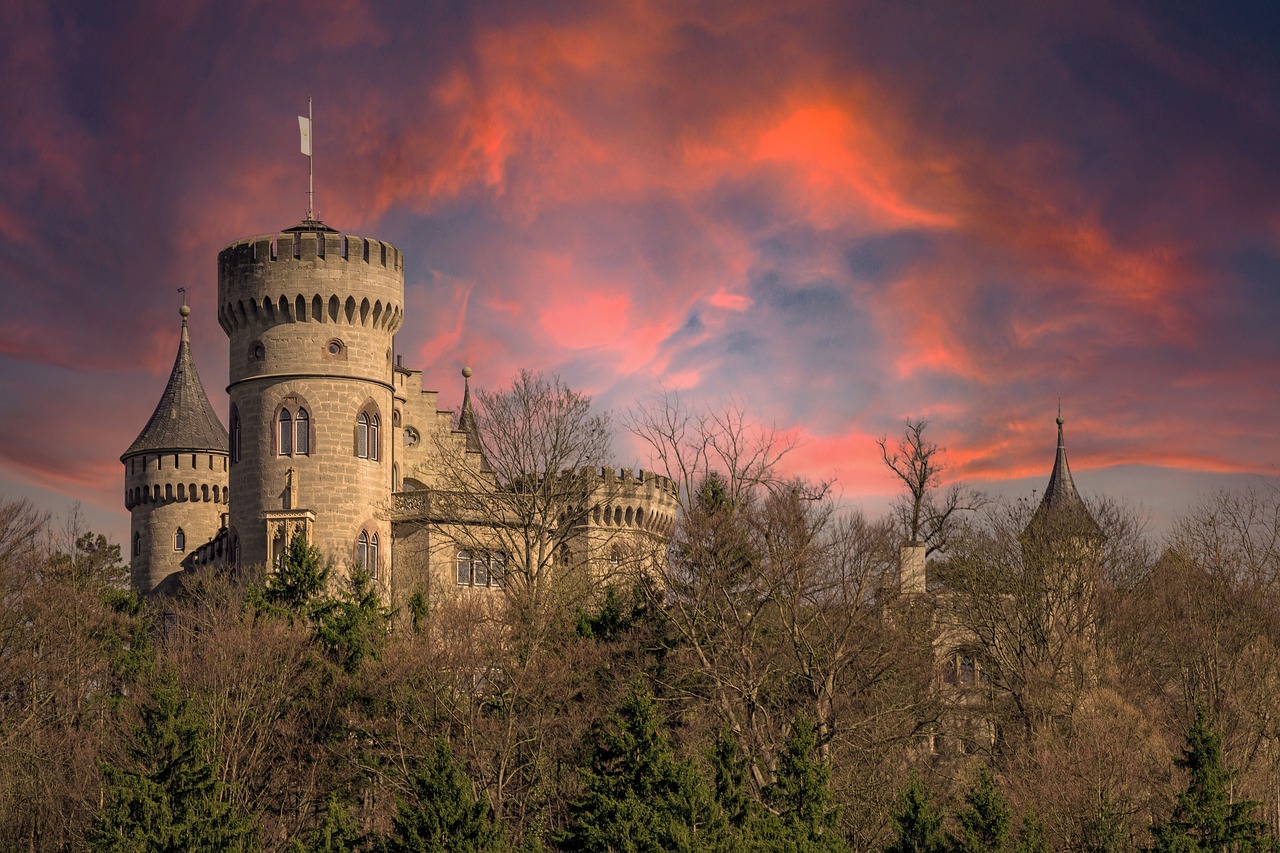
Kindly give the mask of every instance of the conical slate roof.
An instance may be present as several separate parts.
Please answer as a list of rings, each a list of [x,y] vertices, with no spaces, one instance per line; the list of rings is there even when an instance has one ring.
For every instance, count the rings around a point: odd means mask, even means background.
[[[459,416],[458,429],[466,433],[466,451],[475,452],[481,454],[481,471],[487,471],[491,470],[484,455],[478,425],[471,405],[469,389],[469,380],[473,372],[467,366],[462,372],[464,379],[464,396]]]
[[[122,460],[139,453],[162,451],[212,451],[226,453],[229,446],[228,434],[212,407],[197,372],[190,350],[187,320],[190,309],[184,304],[181,309],[182,322],[180,342],[172,371],[165,389],[156,408],[143,430],[122,456]]]
[[[1042,499],[1032,518],[1030,526],[1036,526],[1048,520],[1080,523],[1082,527],[1081,534],[1098,532],[1097,526],[1074,484],[1067,459],[1063,430],[1064,422],[1060,411],[1057,418],[1058,438],[1055,462]]]

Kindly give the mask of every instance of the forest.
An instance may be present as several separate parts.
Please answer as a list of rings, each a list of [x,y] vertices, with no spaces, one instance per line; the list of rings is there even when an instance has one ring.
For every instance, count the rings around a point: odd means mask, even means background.
[[[884,463],[904,488],[889,517],[870,519],[837,498],[831,485],[782,477],[788,442],[735,410],[697,411],[665,399],[618,419],[680,485],[680,517],[663,550],[595,584],[525,584],[514,560],[497,606],[468,596],[413,597],[394,610],[363,571],[337,570],[299,538],[274,570],[247,566],[186,572],[175,595],[143,598],[130,591],[119,547],[70,518],[53,520],[22,499],[0,503],[0,850],[965,851],[1275,850],[1280,811],[1280,494],[1274,486],[1204,496],[1160,538],[1150,537],[1138,512],[1101,499],[1084,512],[1045,522],[1035,500],[995,501],[947,480],[945,455],[919,420],[879,442]],[[546,405],[525,418],[596,443],[614,421],[565,403],[560,383],[534,385]],[[927,582],[907,584],[901,571],[904,544],[928,554]],[[513,390],[480,397],[481,430],[498,435],[497,417]],[[509,456],[552,471],[554,461],[512,451]],[[488,447],[500,472],[505,448]]]

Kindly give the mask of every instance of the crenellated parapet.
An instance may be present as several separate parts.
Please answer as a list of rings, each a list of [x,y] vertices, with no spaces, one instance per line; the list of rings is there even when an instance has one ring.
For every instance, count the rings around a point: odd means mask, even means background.
[[[588,525],[604,529],[644,531],[659,536],[668,536],[677,518],[678,502],[678,484],[670,478],[650,471],[604,467],[587,472],[586,481],[589,510],[584,521]]]
[[[403,322],[403,254],[391,244],[374,239],[337,233],[316,222],[316,230],[294,230],[248,238],[229,245],[218,255],[219,321],[227,335],[281,323],[315,322],[372,328],[393,335]]]

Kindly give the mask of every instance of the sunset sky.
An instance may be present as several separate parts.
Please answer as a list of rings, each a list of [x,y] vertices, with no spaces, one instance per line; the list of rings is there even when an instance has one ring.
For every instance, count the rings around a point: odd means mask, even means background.
[[[295,118],[314,97],[317,212],[333,228],[390,241],[406,254],[406,322],[396,346],[450,407],[459,402],[464,364],[480,386],[504,385],[521,366],[555,372],[614,412],[668,389],[697,405],[733,401],[802,442],[787,470],[837,480],[843,498],[878,515],[892,492],[872,439],[921,416],[953,465],[947,476],[1014,497],[1042,489],[1054,456],[1056,408],[1061,397],[1076,485],[1145,508],[1156,531],[1213,489],[1280,478],[1280,6],[1178,2],[691,2],[173,2],[0,2],[0,498],[26,496],[56,514],[78,500],[91,527],[126,540],[121,454],[140,431],[160,395],[177,347],[179,286],[188,290],[194,355],[215,407],[226,422],[227,340],[216,321],[216,253],[231,241],[292,226],[306,213],[306,168]],[[623,436],[617,440],[619,465],[649,461]]]

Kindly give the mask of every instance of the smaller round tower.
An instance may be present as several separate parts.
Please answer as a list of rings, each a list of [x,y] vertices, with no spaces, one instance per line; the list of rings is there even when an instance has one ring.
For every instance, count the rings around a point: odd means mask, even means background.
[[[169,576],[182,570],[193,558],[198,548],[214,539],[222,525],[228,497],[228,434],[212,408],[190,353],[188,321],[190,310],[184,303],[180,310],[182,321],[177,356],[167,384],[151,419],[121,458],[125,468],[125,505],[131,512],[130,561],[132,586],[145,593],[152,592]]]

